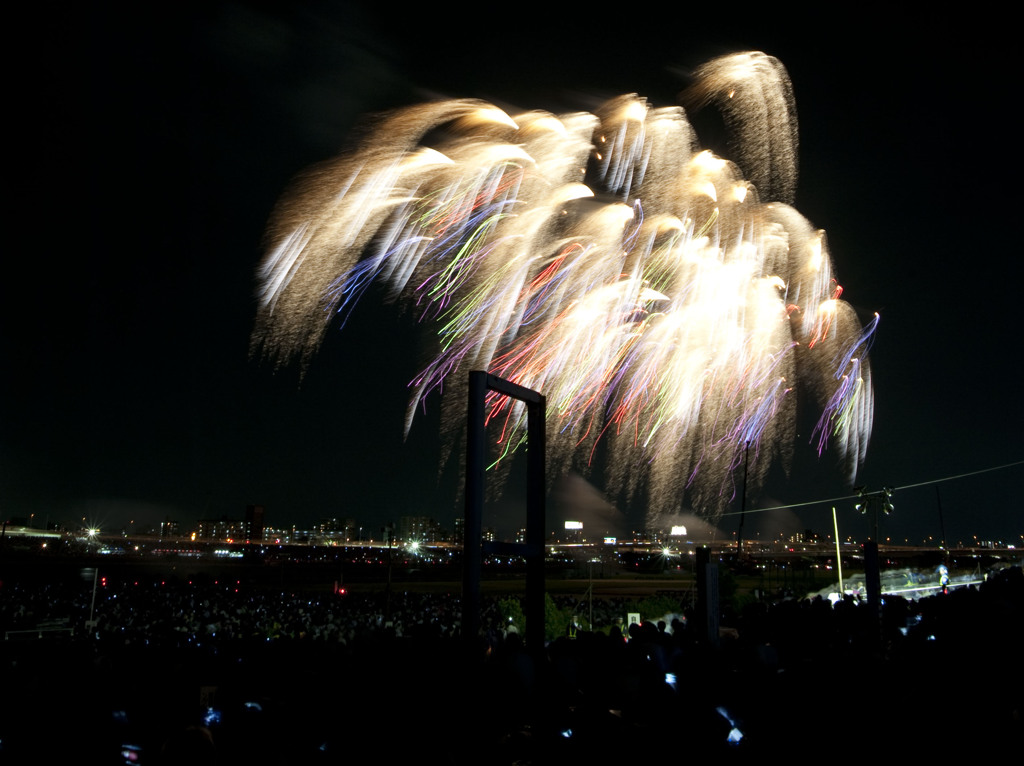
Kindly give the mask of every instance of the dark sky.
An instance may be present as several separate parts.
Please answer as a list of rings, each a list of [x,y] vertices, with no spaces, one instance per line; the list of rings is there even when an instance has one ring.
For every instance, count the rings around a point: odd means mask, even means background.
[[[898,488],[882,535],[914,540],[941,535],[939,504],[947,538],[1023,540],[1019,309],[1022,268],[1017,233],[1021,175],[1017,133],[1020,66],[1008,20],[974,10],[969,16],[862,15],[790,14],[770,8],[744,15],[701,8],[617,15],[514,6],[499,16],[493,4],[401,11],[394,4],[295,3],[285,12],[277,4],[209,2],[126,14],[102,2],[78,18],[64,17],[25,57],[24,141],[9,144],[25,172],[18,180],[14,246],[4,284],[4,388],[0,427],[0,515],[104,524],[241,515],[246,504],[263,504],[271,525],[307,524],[326,516],[353,516],[369,529],[405,514],[427,514],[449,525],[457,512],[452,471],[437,479],[436,407],[402,440],[405,385],[417,368],[408,318],[370,298],[343,331],[333,330],[301,383],[297,368],[276,373],[247,355],[263,230],[275,202],[297,172],[340,151],[363,115],[441,95],[480,97],[511,109],[578,110],[600,98],[636,91],[657,106],[671,105],[693,67],[718,54],[757,49],[778,57],[790,72],[800,121],[800,178],[795,207],[827,234],[843,295],[864,319],[879,311],[882,318],[872,354],[876,400],[875,431],[860,482]],[[850,495],[831,456],[819,459],[804,439],[789,478],[750,500],[754,509]],[[829,502],[754,516],[767,533],[792,525],[829,531]],[[847,500],[838,504],[844,532],[861,537],[865,525]],[[643,513],[623,507],[631,522]]]

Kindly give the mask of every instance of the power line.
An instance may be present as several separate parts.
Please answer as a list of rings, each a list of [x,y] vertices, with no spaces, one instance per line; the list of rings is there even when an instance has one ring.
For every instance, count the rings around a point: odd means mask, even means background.
[[[1024,465],[1024,460],[998,466],[922,482],[894,487],[893,491],[903,490],[945,482],[1022,465]],[[861,496],[857,494],[851,494],[832,498],[768,507],[770,508],[748,509],[745,513],[757,513],[815,505],[836,503],[845,500],[857,499]],[[737,515],[742,512],[723,513],[723,517]]]
[[[989,472],[1021,465],[1024,465],[1024,460],[1003,465],[947,477],[918,483],[914,484],[897,487],[894,489],[899,490],[914,488],[931,484],[935,484]]]

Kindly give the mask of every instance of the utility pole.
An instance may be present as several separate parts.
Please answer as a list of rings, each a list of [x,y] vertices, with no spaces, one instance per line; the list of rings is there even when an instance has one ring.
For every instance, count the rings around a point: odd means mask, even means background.
[[[854,507],[864,515],[868,515],[869,529],[869,538],[864,544],[865,577],[868,596],[868,604],[877,622],[880,616],[881,592],[878,550],[879,530],[879,511],[887,515],[892,512],[893,506],[891,502],[892,488],[885,488],[876,492],[868,492],[864,486],[855,488],[861,500]]]
[[[939,518],[941,534],[941,542],[945,560],[948,564],[949,555],[946,540],[946,536],[941,502],[941,498],[938,485],[935,487],[937,507]]]
[[[737,537],[737,560],[742,559],[743,551],[743,528],[745,519],[745,515],[747,496],[747,487],[749,454],[749,441],[745,443],[744,464],[744,473],[741,503],[741,511]]]
[[[392,550],[394,535],[394,522],[389,522],[382,528],[382,534],[387,544],[387,575],[385,593],[385,620],[390,620],[391,595],[392,581]]]

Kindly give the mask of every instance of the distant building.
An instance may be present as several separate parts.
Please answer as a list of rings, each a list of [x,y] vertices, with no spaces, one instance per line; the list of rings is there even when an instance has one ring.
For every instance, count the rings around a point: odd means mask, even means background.
[[[318,523],[315,532],[320,536],[326,539],[341,542],[351,541],[357,539],[359,529],[354,518],[332,518],[321,519]]]
[[[219,519],[200,519],[197,523],[195,535],[196,539],[209,540],[230,540],[239,542],[248,541],[259,541],[264,539],[266,529],[265,522],[265,508],[260,505],[250,505],[246,507],[244,517],[240,519],[233,519],[223,516]]]
[[[794,534],[789,538],[789,542],[793,544],[812,544],[821,542],[819,535],[809,529]]]
[[[246,509],[244,524],[244,538],[248,540],[262,540],[264,536],[264,532],[265,524],[264,520],[265,510],[262,505],[248,505]]]
[[[289,528],[285,529],[281,529],[270,527],[264,527],[264,540],[272,544],[289,544],[292,540],[292,530]]]
[[[564,522],[564,527],[561,540],[566,543],[577,544],[584,542],[583,530],[583,526],[582,522],[573,520],[568,520]]]
[[[234,540],[241,541],[247,539],[246,532],[246,520],[229,519],[225,516],[220,519],[202,519],[198,521],[196,535],[197,539],[206,540]]]
[[[398,522],[397,539],[404,542],[435,542],[441,538],[440,526],[435,519],[424,516],[401,516]]]

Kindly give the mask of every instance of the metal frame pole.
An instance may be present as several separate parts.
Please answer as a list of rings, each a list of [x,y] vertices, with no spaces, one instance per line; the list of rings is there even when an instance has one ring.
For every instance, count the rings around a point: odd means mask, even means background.
[[[540,654],[544,647],[544,555],[546,472],[546,400],[541,394],[482,371],[471,371],[469,375],[467,438],[466,487],[463,589],[463,633],[470,646],[475,645],[480,627],[480,584],[483,552],[482,539],[482,520],[484,500],[484,472],[486,467],[485,426],[485,403],[487,392],[492,390],[523,402],[527,405],[527,526],[526,543],[522,545],[503,543],[492,547],[514,555],[523,555],[527,562],[526,603],[526,642],[528,650]]]

